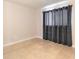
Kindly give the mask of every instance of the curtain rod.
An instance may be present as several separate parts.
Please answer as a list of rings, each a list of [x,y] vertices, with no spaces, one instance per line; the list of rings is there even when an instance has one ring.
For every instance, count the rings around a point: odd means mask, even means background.
[[[61,8],[71,5],[71,3],[70,5],[68,1],[63,1],[61,2],[55,3],[44,7],[43,6],[42,11],[47,11],[55,9]]]
[[[66,6],[59,8],[54,9],[46,11],[42,11],[45,12],[52,12],[53,10],[57,10],[65,8],[72,7],[72,5],[67,5],[69,6]]]

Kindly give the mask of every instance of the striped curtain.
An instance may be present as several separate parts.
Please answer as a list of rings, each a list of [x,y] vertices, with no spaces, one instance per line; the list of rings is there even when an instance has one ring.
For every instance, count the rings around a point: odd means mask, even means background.
[[[66,6],[61,8],[55,9],[48,11],[44,11],[43,14],[43,39],[52,41],[57,43],[66,45],[71,46],[72,46],[72,35],[71,31],[72,33],[71,26],[71,12],[72,6],[70,5],[68,6]]]

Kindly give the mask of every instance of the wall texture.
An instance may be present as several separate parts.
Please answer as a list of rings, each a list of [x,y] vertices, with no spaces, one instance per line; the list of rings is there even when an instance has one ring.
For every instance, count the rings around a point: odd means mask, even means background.
[[[36,9],[36,14],[35,12],[36,16],[36,25],[37,23],[36,27],[36,31],[37,29],[36,34],[37,36],[42,38],[43,34],[43,16],[41,8],[37,8],[39,9]]]
[[[32,37],[34,37],[36,33],[36,28],[35,30],[36,26],[36,22],[35,19],[36,21],[35,16],[36,18],[35,13],[35,9],[32,8],[27,6],[26,7],[19,4],[13,3],[14,2],[4,1],[4,7],[3,5],[4,10],[3,8],[4,13],[3,17],[4,17],[3,23],[4,21],[3,26],[4,29],[3,32],[4,38],[3,36],[4,41],[3,39],[4,43],[4,44],[8,44],[12,42],[14,42],[20,40],[26,39]]]

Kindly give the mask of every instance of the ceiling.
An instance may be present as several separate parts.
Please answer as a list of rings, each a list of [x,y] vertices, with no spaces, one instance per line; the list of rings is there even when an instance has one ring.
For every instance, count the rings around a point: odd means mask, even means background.
[[[6,0],[9,1],[22,4],[28,6],[36,8],[41,7],[55,3],[62,1],[67,1],[65,0]]]

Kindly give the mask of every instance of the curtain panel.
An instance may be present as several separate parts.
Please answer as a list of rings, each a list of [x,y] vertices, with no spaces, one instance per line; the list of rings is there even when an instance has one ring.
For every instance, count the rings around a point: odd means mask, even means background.
[[[43,39],[52,41],[56,43],[62,44],[70,46],[72,46],[72,36],[71,23],[71,14],[72,6],[70,5],[68,6],[67,6],[60,8],[47,11],[44,11],[43,14]]]

